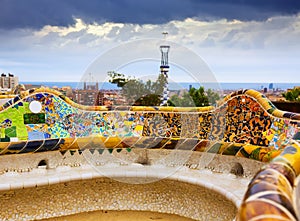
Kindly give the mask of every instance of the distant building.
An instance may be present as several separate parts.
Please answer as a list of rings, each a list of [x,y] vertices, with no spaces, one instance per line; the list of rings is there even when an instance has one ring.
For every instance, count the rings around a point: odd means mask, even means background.
[[[97,97],[98,91],[96,90],[86,90],[82,89],[84,90],[74,90],[73,93],[73,98],[74,102],[84,105],[93,106],[95,103]]]
[[[3,73],[1,74],[0,83],[0,87],[5,90],[10,91],[16,86],[19,84],[19,80],[18,77],[17,77],[12,74],[8,73],[8,75],[7,75]]]
[[[99,83],[97,82],[96,81],[95,85],[91,84],[92,83],[88,84],[87,82],[84,82],[84,88],[82,89],[87,90],[97,90],[98,92],[99,88]]]
[[[97,106],[110,106],[114,104],[115,105],[123,105],[125,104],[125,100],[119,93],[119,91],[115,90],[102,90],[98,92],[94,105]]]
[[[74,99],[73,96],[73,91],[71,87],[69,86],[64,86],[60,88],[58,86],[54,86],[51,88],[60,92],[64,95],[68,97],[73,100]]]
[[[24,85],[26,89],[27,90],[31,89],[43,87],[42,86],[41,84],[24,84]]]
[[[273,90],[274,86],[273,82],[272,84],[271,82],[269,85],[269,90]]]
[[[268,92],[268,88],[266,86],[263,90],[263,93],[267,93]]]
[[[94,85],[92,82],[86,83],[88,82],[84,82],[83,89],[79,89],[73,90],[72,96],[74,102],[84,105],[92,106],[95,104],[97,97],[99,89],[98,83],[97,81]]]

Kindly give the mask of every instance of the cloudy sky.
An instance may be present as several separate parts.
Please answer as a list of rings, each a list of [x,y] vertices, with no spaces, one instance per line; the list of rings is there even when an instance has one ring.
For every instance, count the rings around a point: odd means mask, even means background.
[[[150,0],[27,0],[0,0],[0,72],[13,73],[19,77],[21,81],[80,81],[90,64],[112,49],[126,43],[149,39],[163,39],[161,32],[168,31],[167,41],[173,42],[194,52],[208,65],[218,82],[300,82],[300,7],[300,0]],[[137,47],[129,49],[143,51],[143,47]],[[169,75],[179,74],[175,71]],[[172,55],[170,50],[170,61]]]

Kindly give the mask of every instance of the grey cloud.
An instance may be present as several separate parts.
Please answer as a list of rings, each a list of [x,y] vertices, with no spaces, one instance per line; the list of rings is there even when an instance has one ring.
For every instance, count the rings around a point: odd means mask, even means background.
[[[166,23],[172,20],[183,20],[189,17],[209,20],[223,18],[245,20],[263,20],[276,15],[295,14],[299,12],[300,8],[300,1],[296,0],[195,0],[121,0],[117,1],[107,0],[88,0],[90,1],[79,0],[0,0],[0,29],[27,28],[31,28],[38,29],[46,25],[67,26],[74,24],[74,17],[78,17],[89,23],[98,22],[96,23],[113,22],[129,23],[138,24],[161,24]]]

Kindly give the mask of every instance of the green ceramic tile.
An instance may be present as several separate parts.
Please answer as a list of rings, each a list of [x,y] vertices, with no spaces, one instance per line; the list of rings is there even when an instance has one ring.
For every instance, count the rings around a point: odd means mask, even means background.
[[[21,127],[17,127],[17,134],[19,139],[22,140],[27,140],[28,136],[28,134],[27,130],[25,126]]]
[[[24,124],[40,124],[45,123],[45,114],[43,113],[37,113],[39,114],[32,113],[28,113],[23,115],[24,117]]]
[[[5,129],[3,128],[1,128],[1,138],[5,138]]]
[[[8,137],[17,137],[16,126],[11,126],[13,127],[6,128],[5,131],[5,135]]]

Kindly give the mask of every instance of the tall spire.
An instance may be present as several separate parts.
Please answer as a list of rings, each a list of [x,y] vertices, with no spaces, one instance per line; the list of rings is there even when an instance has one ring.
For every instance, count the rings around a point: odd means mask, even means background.
[[[160,46],[161,56],[161,63],[160,68],[161,74],[163,74],[166,80],[163,90],[163,95],[162,99],[161,106],[166,105],[169,98],[168,95],[169,94],[168,89],[168,74],[169,68],[168,59],[168,55],[170,48],[170,46],[165,44]],[[165,39],[168,34],[168,32],[164,32],[162,33]]]

